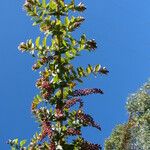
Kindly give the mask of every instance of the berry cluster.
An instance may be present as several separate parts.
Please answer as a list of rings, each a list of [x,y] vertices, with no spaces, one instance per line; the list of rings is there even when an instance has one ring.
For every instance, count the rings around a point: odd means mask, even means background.
[[[50,84],[48,80],[47,79],[42,77],[43,78],[38,79],[36,83],[36,85],[39,89],[43,89],[50,90]]]
[[[51,96],[52,90],[51,86],[48,80],[42,77],[43,78],[38,79],[36,83],[36,85],[39,89],[43,90],[41,92],[42,97],[47,100],[49,100],[50,96]]]
[[[101,67],[99,71],[99,73],[107,75],[109,72],[106,68],[107,67]]]
[[[32,6],[33,5],[37,4],[35,2],[35,0],[26,0],[24,6],[26,9],[31,10]]]
[[[51,95],[50,93],[46,91],[47,92],[42,92],[42,94],[41,94],[43,99],[49,100],[49,99]]]
[[[79,98],[74,98],[72,99],[71,99],[67,101],[66,102],[64,106],[64,108],[68,109],[74,105],[78,102],[80,103],[80,108],[79,106],[80,110],[83,106],[83,103],[81,99]]]
[[[56,108],[55,117],[58,119],[62,119],[64,116],[63,112],[61,108]]]
[[[81,113],[83,112],[78,112],[76,116],[78,120],[79,118],[83,123],[86,127],[87,125],[97,128],[99,130],[101,130],[100,124],[99,126],[96,122],[95,124],[95,122],[91,116],[87,114]]]
[[[86,44],[85,48],[87,49],[91,49],[95,50],[97,47],[95,40],[93,39],[94,40],[90,40],[86,42]]]
[[[83,89],[76,90],[73,92],[73,96],[85,96],[91,94],[99,94],[97,93],[103,94],[103,91],[100,89],[95,88],[91,89],[85,89],[81,90]]]
[[[53,134],[50,123],[46,121],[43,121],[42,124],[42,133],[40,138],[41,142],[47,135],[50,139],[52,136],[52,132]]]
[[[81,131],[79,130],[77,130],[73,128],[68,128],[66,132],[66,135],[73,135],[71,136],[76,135],[81,135]]]
[[[84,12],[82,11],[86,10],[86,8],[84,4],[83,3],[79,3],[77,7],[76,8],[77,11]]]
[[[81,150],[100,150],[101,148],[102,147],[98,144],[93,144],[89,142],[85,141],[84,141],[81,146]]]
[[[56,146],[54,142],[51,142],[50,145],[50,149],[48,150],[56,150]]]

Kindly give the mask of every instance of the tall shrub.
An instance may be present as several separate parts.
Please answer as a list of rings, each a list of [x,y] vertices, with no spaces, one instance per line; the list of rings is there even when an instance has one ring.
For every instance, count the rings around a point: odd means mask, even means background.
[[[76,85],[83,82],[83,78],[88,76],[91,74],[97,75],[98,74],[106,74],[108,73],[107,69],[99,64],[93,67],[89,63],[86,69],[80,66],[76,67],[71,64],[72,60],[79,56],[81,51],[86,50],[92,53],[97,48],[95,40],[88,40],[84,33],[78,40],[73,37],[72,33],[82,24],[85,19],[80,16],[72,16],[76,12],[81,13],[87,9],[83,3],[76,5],[74,0],[70,0],[70,2],[66,2],[63,0],[48,0],[50,1],[42,0],[26,0],[24,7],[27,13],[31,17],[34,22],[33,25],[38,25],[43,35],[36,38],[34,43],[32,39],[31,39],[21,43],[19,46],[19,51],[31,53],[33,57],[35,57],[36,61],[32,68],[34,70],[39,70],[40,78],[36,81],[36,86],[40,91],[40,93],[34,97],[31,108],[33,114],[39,124],[40,132],[35,133],[29,144],[25,144],[25,140],[18,142],[18,140],[9,140],[9,144],[15,149],[44,150],[53,150],[57,149],[62,150],[99,150],[101,147],[97,144],[93,144],[85,140],[82,136],[81,129],[82,127],[91,126],[101,130],[100,126],[97,124],[89,114],[85,114],[83,110],[83,102],[80,97],[89,95],[90,94],[103,94],[102,90],[98,88],[82,89],[77,89]],[[74,106],[79,102],[79,108],[75,110]],[[70,136],[74,136],[73,140],[69,142]]]

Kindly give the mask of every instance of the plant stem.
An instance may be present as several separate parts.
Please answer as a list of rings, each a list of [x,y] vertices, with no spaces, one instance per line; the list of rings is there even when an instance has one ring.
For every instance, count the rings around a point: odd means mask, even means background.
[[[60,33],[58,36],[57,34],[58,44],[58,56],[59,54],[58,59],[58,63],[60,66],[59,67],[61,70],[61,55],[60,50],[61,42],[61,38]],[[63,99],[63,87],[60,87],[61,94],[61,98],[57,101],[56,107],[60,109],[61,109],[62,106],[61,106]],[[57,20],[58,20],[62,19],[60,17],[60,9],[59,0],[56,0],[57,6],[58,15],[57,16]],[[58,120],[57,122],[58,128],[61,128],[62,124],[62,121]],[[62,145],[61,144],[62,139],[58,139],[58,145]],[[58,78],[63,78],[61,76]]]

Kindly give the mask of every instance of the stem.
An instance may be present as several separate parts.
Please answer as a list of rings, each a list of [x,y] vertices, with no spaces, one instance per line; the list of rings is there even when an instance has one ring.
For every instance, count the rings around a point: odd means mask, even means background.
[[[60,64],[59,68],[61,69],[61,55],[60,50],[61,42],[61,38],[60,33],[58,36],[57,34],[58,44],[58,52],[59,50],[58,55],[58,64]],[[63,87],[60,87],[61,94],[61,98],[57,101],[56,108],[60,108],[59,109],[63,106],[61,106],[63,98]],[[60,11],[59,0],[56,0],[57,6],[58,11],[57,9],[58,12],[57,19],[58,20],[62,19],[60,17]],[[61,128],[62,124],[62,121],[58,120],[57,123],[59,128]],[[58,144],[61,145],[61,143],[62,139],[58,139]],[[59,79],[60,78],[62,78],[60,73]]]

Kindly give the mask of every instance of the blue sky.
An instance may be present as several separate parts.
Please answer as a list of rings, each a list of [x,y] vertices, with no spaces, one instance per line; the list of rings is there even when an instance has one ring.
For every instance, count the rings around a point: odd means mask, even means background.
[[[85,80],[85,83],[80,87],[99,87],[104,90],[105,94],[103,95],[94,95],[84,98],[85,104],[85,111],[93,115],[96,121],[100,123],[102,128],[102,132],[99,132],[95,129],[90,128],[84,130],[83,134],[86,139],[96,143],[100,143],[103,144],[105,138],[109,136],[116,124],[122,123],[127,120],[127,113],[125,109],[126,98],[132,93],[136,91],[150,76],[150,8],[149,10],[150,0],[95,0],[89,1],[83,0],[88,8],[84,15],[86,19],[85,23],[83,24],[78,33],[86,33],[88,37],[96,39],[98,46],[97,52],[91,53],[84,53],[81,57],[76,59],[75,64],[76,66],[81,65],[87,65],[89,62],[94,65],[99,63],[108,68],[110,72],[108,76],[100,76],[96,78],[92,76]],[[36,79],[38,78],[38,73],[31,70],[31,67],[34,61],[29,55],[20,53],[17,49],[19,43],[28,39],[31,38],[35,39],[40,33],[38,29],[31,26],[32,24],[31,20],[26,15],[22,8],[23,0],[18,1],[14,0],[10,1],[6,0],[1,2],[0,9],[0,59],[1,72],[0,73],[0,97],[1,101],[0,118],[0,150],[7,150],[11,149],[5,144],[9,138],[30,139],[37,129],[37,123],[35,123],[30,111],[31,100],[38,92],[35,86]]]

